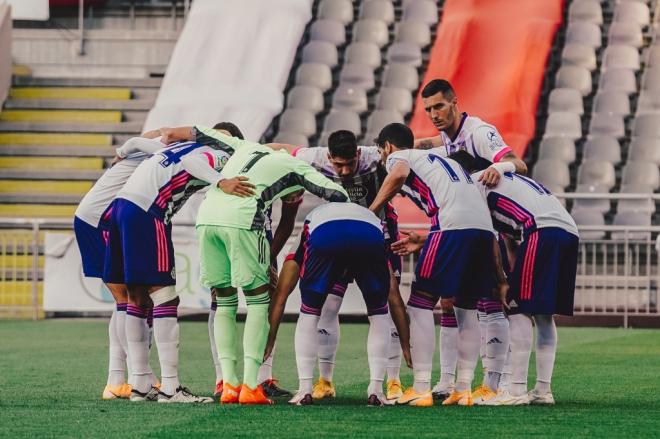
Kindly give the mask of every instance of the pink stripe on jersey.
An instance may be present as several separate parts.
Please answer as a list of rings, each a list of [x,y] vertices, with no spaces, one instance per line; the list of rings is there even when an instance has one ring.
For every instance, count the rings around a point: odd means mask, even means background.
[[[211,153],[209,152],[205,152],[203,153],[206,157],[210,167],[214,168],[214,159]]]
[[[435,260],[439,243],[441,238],[442,232],[437,232],[439,233],[434,233],[431,239],[431,243],[425,256],[424,263],[420,274],[422,278],[430,278]]]
[[[512,151],[512,148],[511,148],[507,146],[507,147],[504,148],[494,156],[493,161],[493,163],[495,163],[499,162],[504,155]]]
[[[538,232],[533,232],[528,238],[528,243],[524,261],[521,285],[521,291],[520,295],[522,300],[530,300],[532,295],[532,290],[533,276],[538,237]]]
[[[157,247],[157,270],[162,273],[162,248],[161,250],[162,245],[160,237],[159,225],[159,221],[158,220],[154,218],[155,234],[156,241]]]
[[[512,214],[515,218],[524,223],[524,227],[529,227],[533,225],[534,221],[534,217],[527,213],[522,210],[512,202],[503,198],[499,198],[497,201],[498,206],[504,210]]]
[[[296,157],[297,153],[302,149],[302,147],[298,147],[294,149],[291,153],[292,156],[295,157]]]

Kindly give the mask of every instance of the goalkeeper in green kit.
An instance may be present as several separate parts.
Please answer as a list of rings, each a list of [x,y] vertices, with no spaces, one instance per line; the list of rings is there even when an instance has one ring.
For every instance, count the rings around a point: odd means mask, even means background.
[[[210,130],[204,133],[236,150],[221,172],[224,178],[244,177],[252,186],[253,195],[243,190],[228,194],[216,188],[210,189],[200,207],[196,224],[200,245],[201,281],[215,291],[218,306],[215,318],[215,340],[224,377],[224,384],[221,403],[272,404],[257,382],[258,370],[262,362],[269,329],[268,321],[270,248],[265,233],[266,211],[275,200],[282,198],[284,202],[296,202],[302,191],[306,190],[326,200],[338,202],[348,201],[348,195],[342,187],[328,179],[306,163],[293,157],[284,151],[275,151],[266,146],[242,140]],[[239,380],[235,369],[238,356],[236,318],[238,303],[237,288],[242,288],[248,308],[243,341],[244,355],[243,385]]]

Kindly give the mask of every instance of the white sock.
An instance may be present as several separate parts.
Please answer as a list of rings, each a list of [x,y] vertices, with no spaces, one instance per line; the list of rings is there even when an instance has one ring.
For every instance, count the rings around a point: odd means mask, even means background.
[[[489,370],[488,363],[487,349],[488,333],[488,326],[487,315],[485,311],[477,310],[477,318],[479,323],[480,335],[480,356],[482,367],[484,374],[484,379],[486,376],[488,368]]]
[[[389,314],[388,315],[390,326],[390,340],[388,352],[387,371],[387,376],[388,380],[395,380],[400,381],[401,356],[402,354],[398,332]]]
[[[336,355],[340,337],[340,330],[338,314],[343,301],[343,297],[332,294],[328,294],[322,309],[321,315],[319,319],[317,331],[318,335],[318,342],[319,374],[322,379],[332,382]]]
[[[509,388],[511,394],[515,396],[520,396],[527,393],[527,381],[529,362],[532,347],[533,335],[532,321],[529,316],[522,314],[509,315],[511,344],[511,362],[512,366],[511,373],[511,382]]]
[[[125,329],[128,348],[128,358],[130,363],[131,377],[129,382],[135,390],[145,393],[150,389],[152,383],[151,370],[149,366],[149,330],[146,317],[146,310],[130,304],[127,306],[126,325]]]
[[[308,314],[300,313],[296,326],[294,342],[295,346],[296,361],[299,380],[299,391],[312,394],[314,369],[317,358],[317,339],[313,336],[317,331],[319,316]]]
[[[492,390],[497,391],[499,387],[501,376],[503,373],[510,342],[509,323],[503,312],[493,312],[487,315],[488,329],[487,341],[488,372],[486,378],[486,385]]]
[[[408,306],[407,309],[410,319],[411,353],[413,365],[414,384],[413,385],[415,391],[420,392],[426,392],[430,390],[430,386],[433,356],[435,348],[435,328],[432,310]]]
[[[117,327],[119,323],[117,315],[118,311],[115,309],[112,314],[109,324],[109,363],[107,384],[115,386],[123,384],[125,381],[126,354],[121,344],[117,334]]]
[[[474,376],[474,372],[479,358],[480,334],[477,318],[476,310],[471,310],[459,308],[454,305],[454,311],[456,316],[458,327],[458,353],[457,374],[456,391],[462,391],[471,390],[472,383]]]
[[[154,308],[154,336],[157,346],[161,369],[161,392],[167,395],[173,395],[180,386],[178,373],[179,326],[177,316],[177,305],[159,305]]]
[[[215,373],[215,382],[217,383],[223,380],[222,370],[215,341],[214,324],[215,317],[216,313],[216,308],[212,307],[209,313],[208,324],[208,328],[210,344],[212,359],[214,365]]]
[[[444,389],[454,384],[456,375],[456,369],[458,358],[458,329],[454,312],[442,312],[441,317],[439,348],[440,356],[440,376],[439,385]]]
[[[259,369],[258,376],[257,380],[259,384],[272,379],[272,372],[274,353],[275,355],[276,343],[273,348],[270,356],[265,360],[263,362]]]
[[[555,323],[552,315],[535,315],[534,319],[536,326],[537,337],[536,340],[536,369],[537,379],[535,389],[542,393],[548,393],[552,391],[550,386],[555,360],[557,344],[557,333]]]
[[[367,342],[368,361],[370,373],[370,383],[368,389],[368,395],[375,394],[383,394],[383,383],[388,361],[388,355],[390,347],[391,336],[390,325],[391,320],[388,314],[381,315],[373,315],[368,317],[370,323]]]
[[[503,373],[500,382],[499,389],[503,390],[508,389],[511,382],[511,372],[512,362],[511,347],[509,347],[505,361]]]

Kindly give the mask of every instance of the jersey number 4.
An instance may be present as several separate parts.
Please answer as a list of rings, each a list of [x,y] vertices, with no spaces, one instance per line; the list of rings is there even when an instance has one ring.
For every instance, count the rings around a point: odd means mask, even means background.
[[[196,143],[192,143],[194,144],[174,145],[166,149],[161,151],[160,153],[164,158],[160,162],[161,166],[167,167],[173,164],[179,163],[184,156],[198,148],[204,146]]]

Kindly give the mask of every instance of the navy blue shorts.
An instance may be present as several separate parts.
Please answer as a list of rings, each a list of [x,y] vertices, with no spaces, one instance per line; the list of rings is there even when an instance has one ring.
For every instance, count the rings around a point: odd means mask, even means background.
[[[108,227],[109,231],[103,276],[103,280],[108,283],[122,283],[133,285],[167,286],[176,284],[175,273],[174,249],[171,236],[171,224],[165,224],[163,220],[145,211],[130,201],[122,199],[116,199],[113,203],[112,211]]]
[[[578,256],[579,238],[571,233],[559,228],[541,228],[529,234],[519,248],[517,253],[515,266],[509,280],[510,287],[508,300],[511,307],[510,313],[543,314],[548,315],[557,314],[573,316],[574,295]]]
[[[476,229],[440,231],[430,234],[422,250],[416,266],[412,290],[428,293],[434,298],[436,303],[439,298],[454,298],[456,306],[468,309],[474,309],[479,298],[491,296],[496,283],[494,270],[493,243],[494,236],[492,232]],[[412,294],[408,305],[424,308],[428,307],[426,303],[417,304],[413,298],[419,295]]]
[[[74,216],[74,230],[82,261],[83,272],[86,277],[102,278],[103,274],[106,248],[106,240],[108,232],[99,227],[95,227],[82,220]]]
[[[302,299],[301,312],[319,315],[326,298],[337,280],[349,277],[355,280],[362,293],[369,315],[388,313],[388,298],[390,278],[383,233],[372,225],[362,221],[348,220],[337,220],[321,224],[310,234],[303,230],[304,247],[300,285]]]

